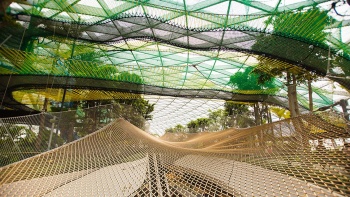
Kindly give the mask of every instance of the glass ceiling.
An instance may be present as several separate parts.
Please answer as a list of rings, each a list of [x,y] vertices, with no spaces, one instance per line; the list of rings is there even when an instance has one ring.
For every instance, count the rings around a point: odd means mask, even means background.
[[[97,99],[114,99],[116,92],[125,92],[155,95],[218,99],[242,101],[264,101],[286,107],[287,90],[286,81],[283,76],[275,78],[274,83],[278,91],[268,89],[250,90],[240,90],[229,84],[230,77],[236,73],[252,67],[270,74],[275,67],[285,72],[293,70],[298,73],[316,73],[320,78],[312,83],[315,109],[332,104],[341,98],[349,97],[350,81],[348,77],[350,73],[350,13],[349,5],[338,2],[322,0],[309,1],[279,0],[250,1],[246,0],[230,1],[219,0],[163,1],[152,0],[146,1],[82,0],[51,1],[47,0],[28,1],[24,2],[13,2],[7,10],[19,24],[14,27],[6,26],[0,34],[0,86],[0,90],[11,96],[2,100],[5,107],[19,108],[18,103],[27,104],[22,95],[38,92],[48,96],[48,89],[57,88],[51,96],[54,101],[59,88],[70,87],[76,94],[70,98],[81,98],[82,92],[94,90]],[[302,83],[297,87],[299,104],[308,109],[308,90],[307,83]],[[283,26],[277,26],[279,20]],[[126,77],[122,73],[130,73]]]

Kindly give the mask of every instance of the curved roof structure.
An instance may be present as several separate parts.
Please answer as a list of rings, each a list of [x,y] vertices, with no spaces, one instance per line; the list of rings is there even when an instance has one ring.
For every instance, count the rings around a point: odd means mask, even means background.
[[[198,124],[181,131],[175,129],[195,118],[199,121],[211,109],[220,109],[225,104],[262,102],[254,107],[255,115],[263,111],[270,115],[266,103],[288,108],[291,75],[298,78],[297,101],[305,113],[309,107],[309,90],[311,86],[314,109],[332,105],[340,99],[350,97],[350,9],[346,1],[314,0],[141,0],[15,0],[6,0],[0,4],[0,15],[7,9],[0,22],[0,111],[39,112],[49,102],[57,103],[88,100],[86,109],[79,107],[75,110],[36,114],[0,119],[0,195],[13,196],[29,195],[56,196],[241,196],[349,196],[350,175],[349,122],[340,115],[332,112],[310,113],[272,123],[266,124],[245,129],[231,128],[233,122],[244,122],[248,126],[261,124],[262,118],[249,119],[252,113],[239,110],[232,115],[218,110],[207,118],[211,125]],[[151,105],[154,114],[145,115],[143,110],[136,110],[135,105]],[[92,107],[94,100],[122,100]],[[169,126],[173,128],[159,139],[142,130],[155,134],[164,133]],[[260,76],[271,80],[263,85],[257,83]],[[136,98],[141,102],[131,105],[126,102]],[[203,132],[206,130],[224,130],[219,132]],[[283,113],[286,109],[274,108]]]
[[[244,90],[230,85],[230,77],[251,67],[265,73],[285,72],[302,73],[308,78],[317,75],[319,80],[312,83],[315,109],[329,105],[341,97],[349,96],[350,52],[349,44],[350,34],[348,5],[343,3],[323,0],[315,1],[228,1],[224,0],[210,1],[115,1],[107,0],[45,1],[14,1],[7,9],[7,13],[15,19],[18,23],[3,22],[0,41],[0,64],[1,91],[3,95],[2,106],[30,110],[22,105],[23,97],[18,96],[26,93],[43,92],[52,99],[56,96],[47,92],[51,88],[69,88],[81,97],[83,92],[94,90],[100,99],[113,99],[116,92],[122,92],[195,98],[211,98],[229,100],[254,102],[258,101],[271,103],[286,107],[287,89],[285,77],[281,74],[274,79],[274,89],[263,88]],[[303,82],[298,87],[298,95],[299,105],[308,109],[307,84]],[[23,93],[13,94],[19,91]]]

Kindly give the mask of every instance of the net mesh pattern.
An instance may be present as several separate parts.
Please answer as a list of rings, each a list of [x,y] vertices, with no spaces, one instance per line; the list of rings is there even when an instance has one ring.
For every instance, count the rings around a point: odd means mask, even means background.
[[[26,116],[0,119],[0,196],[240,196],[350,196],[350,138],[349,123],[338,114],[331,112],[305,114],[307,108],[320,109],[334,104],[339,99],[349,97],[350,82],[349,13],[346,2],[325,0],[277,1],[200,1],[146,0],[142,1],[86,0],[65,0],[59,1],[37,0],[33,1],[4,1],[0,6],[1,15],[6,8],[7,13],[0,22],[0,108],[8,113],[15,111],[35,113],[61,101],[67,104],[106,102],[113,104],[56,113],[42,113]],[[264,125],[243,129],[231,128],[214,132],[206,132],[207,127],[191,128],[199,133],[167,133],[161,137],[155,137],[148,133],[151,123],[157,123],[155,130],[163,132],[167,127],[205,115],[209,108],[222,107],[224,100],[250,104],[255,103],[254,108],[267,103],[288,108],[288,92],[291,78],[285,73],[302,76],[308,80],[316,80],[309,85],[303,82],[297,85],[297,100],[303,115]],[[253,70],[275,77],[272,88],[241,89],[230,83],[233,75]],[[121,103],[121,100],[148,98],[155,105],[153,120],[148,120],[133,107]],[[308,87],[312,88],[313,106],[309,106]],[[214,125],[210,130],[220,130],[223,126]]]
[[[274,84],[278,90],[238,90],[228,85],[231,76],[238,72],[253,67],[264,73],[273,75],[276,70],[285,72],[317,74],[317,76],[324,76],[349,90],[349,46],[348,41],[349,23],[345,4],[324,0],[314,2],[306,1],[295,2],[251,1],[176,2],[172,1],[114,1],[106,0],[90,1],[78,0],[73,2],[69,1],[55,2],[46,1],[16,2],[9,4],[7,12],[16,22],[10,23],[6,21],[1,23],[3,31],[0,32],[0,67],[1,81],[6,81],[8,76],[19,75],[24,78],[41,76],[60,77],[71,77],[72,81],[60,83],[56,86],[67,88],[91,89],[102,80],[107,82],[99,86],[103,90],[124,87],[123,83],[110,83],[115,81],[137,84],[137,89],[127,86],[135,93],[156,94],[178,96],[195,96],[226,99],[233,97],[226,92],[241,95],[259,95],[248,100],[258,100],[261,95],[276,95],[282,97],[287,95],[286,80],[278,76]],[[315,92],[315,108],[323,107],[334,103],[333,98],[334,91],[324,87],[331,86],[329,81],[328,85],[313,84]],[[26,108],[10,99],[12,90],[21,86],[28,88],[48,88],[47,80],[41,80],[41,84],[27,84],[25,79],[16,79],[24,82],[11,89],[3,102],[4,106],[15,109]],[[299,104],[308,109],[307,89],[306,84],[301,84],[298,90]],[[140,77],[117,77],[122,72],[129,72]],[[141,91],[138,85],[151,86]],[[82,84],[75,83],[75,79],[83,82]],[[201,94],[202,89],[208,93]],[[89,80],[81,80],[75,78],[83,78]],[[182,90],[189,93],[181,94]],[[170,93],[173,88],[175,93]]]
[[[123,65],[103,64],[97,61],[65,60],[58,57],[54,57],[41,54],[30,53],[4,48],[0,48],[3,63],[10,66],[0,68],[2,75],[0,75],[1,81],[1,92],[5,92],[6,86],[8,90],[8,96],[12,97],[12,91],[23,89],[47,88],[52,87],[83,89],[98,89],[101,91],[113,91],[174,96],[210,98],[241,101],[273,101],[270,103],[286,107],[282,102],[277,101],[287,97],[287,87],[283,78],[277,78],[274,82],[274,89],[239,90],[228,85],[231,76],[236,72],[241,72],[243,68],[242,64],[245,64],[244,69],[255,65],[258,58],[262,59],[267,65],[261,65],[257,68],[262,71],[268,73],[277,68],[302,73],[305,69],[280,61],[265,57],[252,56],[248,54],[233,52],[227,52],[218,57],[225,59],[221,62],[217,61],[218,66],[212,67],[208,63],[214,60],[204,56],[198,57],[202,62],[197,65],[187,65],[194,62],[177,62],[178,65],[162,67],[155,65]],[[333,90],[331,82],[323,83],[314,83],[312,85],[314,93],[314,102],[315,108],[326,106],[333,103],[333,95],[348,96],[350,95],[345,91],[339,93]],[[302,108],[308,108],[308,96],[306,92],[308,88],[306,83],[302,83],[297,87],[299,95],[299,101]],[[16,108],[19,103],[14,103],[13,100],[5,100],[4,105],[9,107]],[[348,79],[334,78],[334,81],[338,81],[344,87],[348,87],[344,82]],[[175,55],[180,59],[180,54],[175,53],[171,53],[167,56]],[[157,60],[158,56],[151,56],[152,62]],[[107,98],[102,96],[96,96],[96,99],[101,98]],[[77,47],[84,49],[85,44]],[[272,96],[274,100],[265,99]],[[130,73],[124,77],[123,73]],[[123,56],[127,56],[127,54],[118,54]],[[238,62],[235,58],[241,59]],[[14,99],[20,102],[21,99]],[[90,98],[85,98],[85,100],[90,100]],[[110,96],[111,99],[116,96]]]
[[[23,195],[38,196],[94,196],[98,195],[117,196],[195,196],[199,195],[218,196],[349,196],[349,132],[346,122],[339,115],[330,113],[310,114],[247,129],[229,129],[218,132],[190,134],[182,133],[167,133],[159,139],[130,124],[126,119],[132,120],[128,117],[120,118],[122,113],[116,113],[122,108],[111,105],[98,108],[86,109],[85,113],[103,109],[108,111],[106,121],[92,124],[90,132],[87,136],[63,145],[62,141],[56,140],[57,148],[48,151],[48,139],[42,135],[41,144],[37,145],[14,139],[7,141],[18,145],[1,144],[2,158],[12,158],[11,164],[0,168],[0,191],[3,196],[19,196]],[[35,129],[50,129],[53,117],[63,118],[59,131],[60,136],[64,135],[65,126],[70,124],[69,117],[77,111],[43,114],[13,118],[1,119],[1,134],[8,132],[7,138],[15,135],[14,126]],[[29,153],[21,148],[32,147],[37,151]],[[12,151],[5,147],[13,147]],[[55,131],[52,140],[56,137]]]

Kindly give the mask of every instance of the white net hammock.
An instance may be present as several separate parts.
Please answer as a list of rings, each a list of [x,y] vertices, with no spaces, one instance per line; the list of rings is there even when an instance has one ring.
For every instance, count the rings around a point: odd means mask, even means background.
[[[312,114],[247,129],[229,129],[218,132],[189,134],[185,133],[168,133],[158,139],[126,121],[133,121],[128,117],[120,118],[120,108],[110,105],[104,107],[89,109],[90,113],[103,109],[106,115],[103,121],[92,120],[92,124],[85,122],[80,128],[91,134],[63,145],[57,135],[63,136],[67,139],[75,137],[63,132],[70,126],[69,117],[75,117],[76,111],[1,119],[0,124],[2,138],[1,151],[0,186],[0,196],[350,196],[350,151],[347,140],[350,136],[346,123],[337,114]],[[52,121],[54,116],[62,121]],[[30,140],[30,135],[35,135],[35,140]],[[60,124],[57,128],[53,123]],[[44,132],[38,133],[41,128]],[[95,132],[89,131],[96,128]]]

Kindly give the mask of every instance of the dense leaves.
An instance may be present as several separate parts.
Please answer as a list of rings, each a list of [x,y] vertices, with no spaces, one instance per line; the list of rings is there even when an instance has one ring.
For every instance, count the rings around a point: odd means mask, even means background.
[[[174,127],[175,128],[170,128],[166,129],[165,133],[166,132],[171,133],[178,133],[185,132],[185,128],[186,129],[183,125],[179,124]]]
[[[40,136],[34,131],[38,129],[37,126],[21,125],[17,125],[5,123],[0,124],[0,166],[2,166],[30,157],[43,151],[47,150],[50,133],[51,131],[42,127],[42,135]],[[63,140],[58,136],[53,133],[53,139],[54,137],[58,146],[63,145]],[[37,144],[39,137],[40,139],[40,144]]]
[[[133,73],[131,74],[127,72],[122,72],[118,75],[117,79],[120,81],[129,82],[140,84],[144,83],[143,82],[142,78],[138,75]]]
[[[287,13],[283,13],[283,14],[270,17],[268,21],[265,22],[268,24],[273,24],[274,32],[286,35],[296,36],[301,37],[315,41],[324,42],[326,38],[327,33],[323,31],[325,28],[332,20],[328,15],[326,11],[322,11],[317,8],[315,8],[304,12],[300,11],[295,13],[291,12]]]
[[[241,90],[255,90],[272,89],[277,87],[274,83],[272,78],[270,78],[262,83],[259,83],[259,77],[261,77],[261,75],[252,72],[254,68],[250,67],[249,67],[244,70],[244,72],[238,72],[231,76],[228,84],[232,86],[234,88]]]
[[[283,37],[292,37],[298,39],[302,38],[309,43],[313,43],[316,45],[323,45],[326,39],[327,34],[324,30],[325,28],[333,19],[329,18],[326,11],[321,11],[316,8],[306,11],[302,11],[285,13],[280,15],[272,16],[266,21],[265,20],[266,25],[273,25],[273,32],[281,36],[275,36],[268,34],[258,37],[252,48],[254,50],[260,51],[263,47],[267,53],[272,54],[278,57],[293,60],[296,62],[305,63],[311,60],[307,59],[313,54],[319,55],[318,58],[312,58],[313,62],[317,61],[320,64],[326,64],[327,59],[322,57],[327,57],[326,51],[314,51],[314,47],[313,44],[299,43],[296,45],[285,45],[282,41]],[[274,60],[267,58],[263,55],[258,57],[259,64],[252,72],[259,75],[258,83],[262,84],[270,80],[274,77],[285,77],[287,72],[295,75],[298,80],[312,79],[316,77],[314,72],[309,72],[304,69],[297,69],[293,67],[295,66],[283,67]]]
[[[178,125],[172,128],[165,129],[165,132],[174,133],[184,132],[193,133],[208,131],[218,131],[226,129],[232,127],[241,128],[245,128],[250,127],[255,125],[255,121],[254,121],[252,109],[247,105],[242,104],[238,104],[234,102],[227,101],[224,106],[224,109],[220,109],[213,111],[209,110],[208,118],[201,117],[190,121],[186,124],[187,128],[183,127],[182,125]]]

